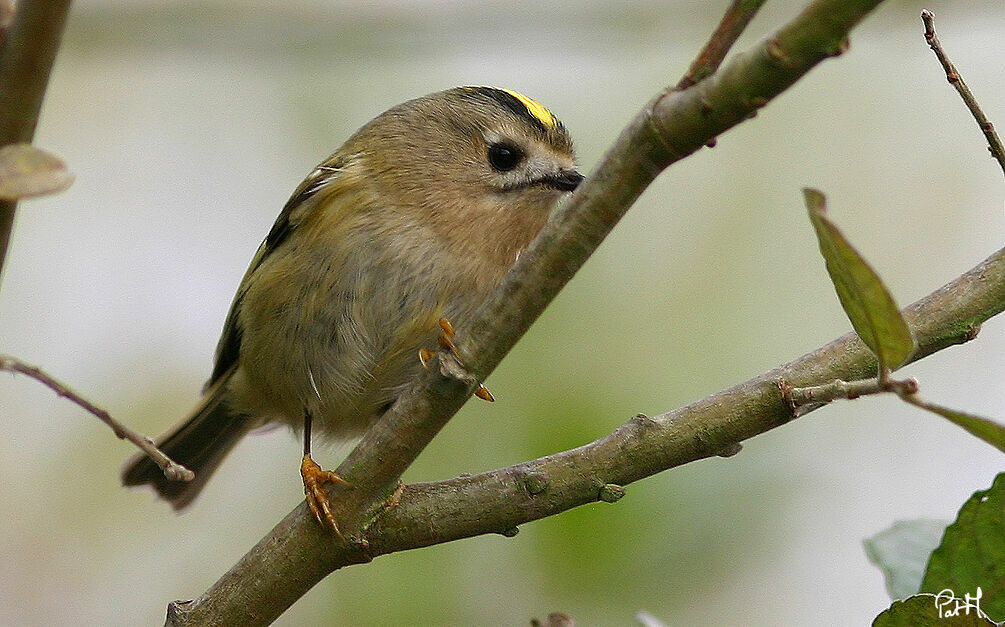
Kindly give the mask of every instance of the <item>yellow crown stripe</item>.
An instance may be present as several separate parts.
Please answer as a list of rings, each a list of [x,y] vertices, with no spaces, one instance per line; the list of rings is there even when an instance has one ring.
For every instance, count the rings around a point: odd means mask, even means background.
[[[507,89],[501,89],[501,90],[519,100],[526,108],[529,113],[543,124],[547,129],[555,129],[558,123],[554,115],[545,107],[536,101],[518,92]]]

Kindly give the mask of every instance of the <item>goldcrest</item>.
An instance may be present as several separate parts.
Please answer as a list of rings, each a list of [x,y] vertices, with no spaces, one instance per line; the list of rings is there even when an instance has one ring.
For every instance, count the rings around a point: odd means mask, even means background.
[[[238,289],[217,347],[215,365],[200,402],[188,417],[158,440],[163,452],[197,473],[193,482],[169,481],[152,461],[139,455],[127,462],[122,475],[125,486],[149,484],[177,510],[193,501],[220,462],[245,434],[268,423],[285,423],[304,431],[305,453],[301,467],[309,503],[319,521],[337,530],[318,485],[340,478],[321,470],[310,458],[311,429],[335,441],[355,438],[380,417],[420,373],[419,349],[435,350],[441,317],[462,328],[542,227],[555,201],[574,190],[583,178],[575,169],[572,141],[564,126],[548,109],[520,93],[488,87],[458,87],[405,102],[372,119],[308,175],[296,189],[257,252]]]

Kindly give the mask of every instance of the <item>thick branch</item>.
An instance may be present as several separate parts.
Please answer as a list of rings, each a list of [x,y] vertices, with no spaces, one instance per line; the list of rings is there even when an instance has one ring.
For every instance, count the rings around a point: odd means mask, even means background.
[[[431,545],[487,533],[514,534],[518,525],[605,498],[621,486],[689,462],[735,450],[735,444],[793,420],[793,413],[777,386],[781,380],[806,385],[838,378],[854,380],[875,374],[876,358],[852,332],[809,354],[741,384],[680,409],[651,418],[637,416],[611,434],[585,446],[484,474],[406,486],[365,530],[366,553],[351,545],[335,543],[300,507],[292,512],[203,597],[191,603],[173,605],[168,624],[193,624],[222,615],[259,625],[258,615],[273,618],[286,608],[274,606],[275,600],[293,593],[297,599],[313,582],[319,571],[367,561],[378,555]],[[967,273],[904,310],[918,346],[911,362],[974,338],[982,322],[1005,310],[1005,252],[1004,248]]]
[[[844,48],[848,31],[880,0],[818,0],[782,30],[752,51],[739,56],[717,73],[682,93],[670,87],[654,99],[629,125],[568,203],[558,208],[548,224],[514,266],[501,287],[490,296],[467,329],[458,329],[457,344],[463,362],[479,381],[485,379],[598,246],[641,193],[665,167],[701,148],[721,133],[748,118],[810,70],[818,62]],[[378,495],[389,490],[414,459],[471,394],[474,383],[451,379],[431,371],[371,429],[338,470],[364,493]]]
[[[817,0],[777,34],[750,52],[739,56],[717,73],[687,91],[664,90],[635,118],[569,202],[559,209],[467,329],[459,329],[458,348],[463,362],[479,381],[489,374],[613,228],[632,203],[666,166],[692,153],[754,113],[824,59],[845,49],[847,33],[882,0]],[[362,532],[400,476],[476,388],[476,381],[445,376],[432,369],[373,426],[338,470],[355,488],[333,494],[341,527],[356,543],[340,544],[319,529],[302,504],[198,600],[170,605],[168,624],[205,624],[222,620],[245,624],[267,624],[323,577],[345,564],[368,561],[374,553],[387,552],[388,539]],[[705,427],[696,427],[696,439],[723,448],[788,420],[789,414],[757,418],[752,424],[742,421],[746,408],[722,405],[734,426],[746,426],[723,440],[704,437]],[[582,473],[590,477],[611,464],[606,458],[593,460],[604,467],[575,470],[592,460],[572,451],[562,455],[560,464],[571,476]],[[646,440],[662,432],[648,427],[653,422],[642,419],[628,426]],[[773,383],[757,390],[760,405],[781,398]],[[425,526],[436,511],[422,511],[414,520],[415,526]],[[470,512],[451,510],[461,520],[472,520]],[[693,449],[676,455],[685,461],[695,458]],[[401,506],[387,509],[385,516],[394,517]],[[598,485],[586,500],[594,500],[602,486]],[[676,444],[666,444],[666,450],[676,450]],[[646,474],[661,470],[654,464]]]
[[[20,142],[29,142],[33,137],[49,76],[59,45],[71,0],[22,0],[17,3],[14,19],[6,33],[0,57],[0,146]],[[3,200],[0,204],[0,271],[2,269],[13,224],[16,202]]]
[[[836,378],[857,379],[875,374],[876,358],[852,332],[809,354],[741,384],[680,409],[651,418],[636,416],[611,434],[582,447],[487,473],[440,482],[409,485],[403,490],[396,505],[383,512],[366,531],[372,556],[488,533],[509,533],[525,522],[550,516],[580,505],[601,500],[612,485],[621,486],[686,463],[736,450],[732,445],[793,420],[792,411],[777,387],[780,380],[804,384]],[[961,277],[906,309],[905,314],[919,345],[910,361],[916,361],[946,347],[971,340],[983,321],[1005,310],[1005,249],[1001,250]]]

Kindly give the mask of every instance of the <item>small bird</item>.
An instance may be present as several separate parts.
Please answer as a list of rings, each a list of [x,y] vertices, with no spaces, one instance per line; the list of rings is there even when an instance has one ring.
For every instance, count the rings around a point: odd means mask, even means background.
[[[438,92],[397,105],[363,126],[298,186],[255,255],[237,291],[216,350],[214,369],[196,408],[157,442],[162,451],[197,474],[191,482],[170,481],[153,461],[139,454],[128,461],[121,474],[125,486],[149,484],[177,510],[191,503],[229,451],[249,432],[270,423],[287,424],[303,432],[304,448],[301,471],[308,503],[318,523],[340,535],[323,484],[343,480],[335,473],[323,470],[311,458],[312,426],[328,439],[345,441],[359,436],[392,405],[421,372],[420,357],[436,349],[442,319],[462,328],[546,222],[551,207],[584,179],[575,166],[572,141],[564,125],[543,105],[515,91],[471,85]]]

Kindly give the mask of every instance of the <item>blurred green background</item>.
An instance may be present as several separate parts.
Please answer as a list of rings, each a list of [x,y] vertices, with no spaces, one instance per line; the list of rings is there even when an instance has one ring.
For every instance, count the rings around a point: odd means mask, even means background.
[[[210,369],[213,349],[234,290],[258,244],[297,182],[356,128],[396,102],[459,84],[486,84],[518,89],[552,108],[577,138],[580,163],[588,172],[631,116],[662,86],[678,80],[728,1],[518,2],[211,1],[199,2],[81,0],[75,3],[43,112],[37,144],[64,156],[78,180],[62,196],[22,203],[0,295],[0,350],[39,364],[142,432],[157,434],[188,411]],[[750,121],[662,175],[488,382],[499,402],[468,404],[410,470],[405,480],[433,480],[492,469],[588,442],[611,431],[634,414],[667,411],[788,361],[847,331],[802,205],[801,186],[816,186],[828,193],[833,218],[880,272],[902,305],[916,300],[1000,248],[1005,225],[1003,176],[923,39],[919,2],[890,1],[854,33],[850,53],[825,63]],[[617,505],[598,504],[524,526],[516,539],[489,536],[387,557],[331,575],[280,619],[280,625],[528,624],[529,618],[563,610],[585,625],[630,625],[642,609],[672,625],[866,624],[889,603],[880,572],[867,562],[860,540],[903,518],[953,518],[961,503],[1005,467],[1001,454],[947,423],[886,398],[837,404],[746,443],[740,456],[698,462],[633,485]],[[277,430],[245,440],[191,509],[178,517],[147,493],[120,489],[117,470],[132,450],[95,419],[26,378],[0,380],[0,625],[161,625],[167,601],[198,595],[302,499],[298,444],[287,431]],[[1005,6],[999,1],[931,2],[943,42],[993,120],[1005,128]],[[996,318],[975,341],[907,368],[928,398],[1005,419],[1005,321]],[[736,48],[746,49],[796,13],[803,1],[771,1]],[[324,465],[335,466],[346,448],[317,453]]]

